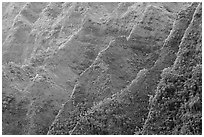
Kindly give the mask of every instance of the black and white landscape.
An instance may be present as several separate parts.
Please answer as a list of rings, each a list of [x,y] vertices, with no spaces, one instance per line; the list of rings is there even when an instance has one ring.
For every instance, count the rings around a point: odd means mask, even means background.
[[[11,135],[132,135],[202,135],[202,3],[196,2],[115,2],[49,2],[2,2],[2,134]]]

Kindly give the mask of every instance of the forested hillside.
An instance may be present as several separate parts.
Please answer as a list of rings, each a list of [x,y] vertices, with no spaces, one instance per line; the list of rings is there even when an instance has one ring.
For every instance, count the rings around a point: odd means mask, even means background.
[[[2,134],[9,135],[121,135],[150,135],[154,134],[165,135],[202,135],[202,3],[192,2],[122,2],[54,2],[2,2]]]

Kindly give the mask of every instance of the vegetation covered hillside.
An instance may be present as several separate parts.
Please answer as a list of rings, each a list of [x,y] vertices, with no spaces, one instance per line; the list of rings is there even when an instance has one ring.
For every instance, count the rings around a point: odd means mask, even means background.
[[[87,2],[5,2],[2,5],[2,134],[9,135],[124,135],[148,135],[157,134],[166,135],[177,134],[198,135],[202,134],[202,3],[191,2]]]

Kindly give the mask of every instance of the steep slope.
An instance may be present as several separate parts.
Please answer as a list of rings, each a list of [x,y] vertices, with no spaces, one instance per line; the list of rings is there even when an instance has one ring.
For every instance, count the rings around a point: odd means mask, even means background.
[[[25,113],[21,115],[22,119],[17,119],[9,120],[14,116],[18,116],[19,111],[11,114],[6,113],[9,111],[14,111],[9,108],[4,108],[8,111],[3,112],[3,117],[7,118],[2,122],[7,123],[3,131],[4,134],[19,134],[46,134],[50,125],[61,106],[70,96],[69,88],[72,92],[73,86],[72,84],[70,89],[70,82],[65,80],[62,78],[67,76],[59,75],[58,74],[58,78],[54,77],[56,73],[53,74],[50,70],[52,68],[49,61],[43,61],[49,58],[54,58],[54,60],[59,59],[54,56],[53,55],[57,47],[52,48],[55,43],[55,36],[57,30],[54,28],[60,28],[58,27],[52,28],[52,26],[59,22],[52,21],[58,17],[58,21],[66,17],[61,16],[60,12],[66,12],[67,4],[59,3],[50,3],[42,12],[38,17],[39,17],[37,21],[33,21],[32,30],[28,32],[29,36],[25,38],[27,48],[23,46],[23,50],[18,46],[15,47],[22,51],[21,53],[21,58],[14,55],[15,59],[19,59],[23,62],[26,61],[28,66],[27,67],[33,69],[32,77],[30,77],[20,80],[15,81],[16,79],[9,82],[3,79],[6,85],[4,92],[3,98],[7,98],[12,95],[14,100],[20,98],[18,101],[8,103],[9,106],[12,103],[18,109],[24,109]],[[65,54],[70,53],[74,53],[76,57],[84,51],[76,52],[77,50],[73,48],[77,44],[79,45],[78,49],[84,46],[90,47],[90,52],[91,52],[93,44],[98,44],[100,47],[103,43],[103,41],[96,41],[92,44],[87,43],[85,38],[81,37],[85,34],[79,33],[81,35],[77,35],[78,41],[73,41],[68,44],[73,44],[72,48],[68,48]],[[19,78],[27,76],[27,74],[23,74],[29,72],[29,70],[22,71],[25,73],[19,73],[19,69],[11,72],[12,75],[6,70],[10,68],[5,63],[4,68],[4,72],[9,78],[16,77],[14,76],[16,73]],[[72,10],[71,15],[75,15],[68,19],[71,20],[76,17],[75,21],[76,20],[81,18],[84,16],[78,17],[75,14],[79,11],[75,9],[80,7],[78,6],[83,4],[77,4],[73,3]],[[32,10],[33,3],[28,3],[27,8],[23,9],[28,11]],[[70,77],[72,74],[68,71],[68,78],[74,81],[76,78]],[[45,35],[45,32],[50,30],[50,26],[54,31]],[[70,59],[70,57],[72,61],[75,58],[71,56],[64,56],[68,58],[66,60]],[[41,49],[45,49],[47,48],[49,49],[42,52],[37,52]],[[44,39],[39,36],[40,32],[45,36]],[[16,64],[12,63],[11,69],[15,68]],[[38,43],[44,40],[48,44]],[[6,48],[7,48],[13,43],[7,43]],[[21,70],[24,66],[16,65]],[[21,124],[22,128],[15,128]],[[22,103],[23,107],[17,104]],[[27,102],[23,103],[23,100],[27,100]],[[61,53],[57,51],[57,54],[60,55]],[[15,36],[16,33],[10,33]],[[63,54],[60,59],[63,60]],[[29,59],[24,61],[20,59]],[[65,9],[61,10],[64,5]],[[89,58],[93,60],[93,56]],[[87,34],[91,31],[86,31]],[[16,60],[11,60],[13,61],[17,63]],[[64,61],[60,63],[63,65]],[[66,68],[63,69],[67,72]],[[78,26],[78,30],[79,28],[82,26]],[[12,37],[19,39],[18,37]],[[88,52],[87,56],[90,54]],[[31,60],[28,58],[31,57]],[[24,13],[25,11],[21,11]],[[23,14],[24,16],[27,14]],[[86,30],[86,26],[84,29]],[[23,31],[24,29],[20,30]],[[43,64],[48,63],[45,65]]]
[[[18,64],[23,64],[24,59],[22,55],[24,54],[24,50],[29,46],[29,43],[27,43],[27,40],[32,29],[32,24],[39,18],[39,14],[40,14],[47,4],[48,3],[26,3],[26,4],[23,8],[15,18],[14,22],[12,25],[12,27],[7,35],[7,37],[4,43],[3,42],[2,52],[3,50],[2,57],[2,63],[4,64],[10,62],[14,62]]]
[[[32,35],[38,35],[36,38],[34,50],[28,50],[33,52],[30,61],[34,66],[45,66],[46,70],[50,71],[51,76],[55,82],[67,90],[72,91],[75,81],[78,77],[80,73],[84,71],[93,61],[97,55],[99,51],[105,47],[110,41],[111,37],[103,36],[99,36],[95,33],[98,33],[98,30],[94,31],[93,28],[98,29],[102,28],[98,25],[92,26],[90,25],[94,23],[97,24],[93,19],[93,17],[89,14],[97,11],[92,10],[87,3],[65,3],[60,6],[59,7],[59,3],[55,4],[51,3],[48,8],[46,8],[45,12],[41,18],[37,21],[33,31]],[[59,15],[60,16],[54,15],[54,17],[46,16],[49,15],[54,11],[48,9],[52,7],[59,12],[59,9],[63,9]],[[46,23],[39,24],[44,21]],[[47,11],[52,11],[51,13]]]
[[[22,68],[22,67],[13,63],[9,63],[8,65],[3,67],[2,78],[2,134],[6,134],[10,135],[15,134],[25,134],[26,126],[27,122],[26,115],[28,111],[29,107],[30,101],[25,95],[24,97],[24,90],[31,80],[35,75],[35,73],[33,69],[26,66]]]
[[[96,104],[102,100],[107,98],[125,88],[127,84],[134,79],[138,71],[144,68],[149,68],[153,65],[156,60],[158,56],[158,52],[161,47],[164,40],[169,34],[170,29],[172,25],[174,18],[170,13],[159,8],[152,6],[147,6],[147,10],[144,10],[144,15],[140,22],[136,26],[130,34],[127,40],[125,36],[117,37],[114,41],[110,42],[109,46],[104,50],[100,52],[98,56],[92,65],[80,75],[80,77],[76,84],[70,101],[65,104],[63,109],[56,118],[48,134],[69,134],[74,127],[77,123],[79,117],[95,104]],[[156,24],[151,23],[147,24],[152,20],[157,20]],[[141,30],[140,34],[137,33],[137,29]],[[77,134],[87,134],[82,132]],[[152,29],[153,30],[149,30],[148,27]]]
[[[151,106],[147,121],[146,122],[143,129],[143,134],[202,134],[202,53],[201,49],[202,45],[202,4],[200,3],[195,12],[191,23],[185,33],[181,43],[179,47],[179,51],[175,62],[173,66],[164,70],[162,74],[162,78],[160,82],[157,87],[156,94],[151,102]]]
[[[119,95],[112,98],[114,99],[109,99],[105,100],[95,107],[85,116],[82,119],[76,126],[72,134],[129,134],[134,131],[134,127],[136,126],[136,132],[140,131],[148,112],[148,105],[149,95],[152,87],[151,83],[152,81],[148,79],[148,70],[144,69],[138,74],[136,79],[132,82],[130,86]],[[194,4],[185,11],[181,12],[179,17],[175,24],[175,27],[171,34],[164,45],[164,47],[172,45],[175,50],[175,44],[176,43],[172,44],[173,41],[178,40],[177,47],[179,43],[178,37],[182,38],[182,35],[190,22],[192,18],[193,13],[197,5],[195,2]],[[187,21],[185,26],[180,27],[180,24],[183,24],[183,21]],[[182,30],[183,29],[185,30],[179,32],[180,35],[178,35],[178,30]],[[165,65],[165,62],[162,64]],[[158,115],[158,119],[160,118]],[[198,130],[202,128],[198,128]],[[155,85],[157,84],[153,83]]]
[[[13,63],[9,63],[8,65],[4,66],[3,71],[3,79],[2,94],[3,100],[2,98],[3,107],[2,111],[3,117],[3,134],[46,134],[49,126],[58,112],[61,107],[61,104],[67,100],[70,96],[65,90],[61,88],[52,81],[48,76],[44,70],[39,68],[37,71],[34,67],[26,66],[20,66]],[[37,123],[37,128],[35,127],[35,123]],[[36,118],[44,118],[42,119],[38,119]],[[36,128],[34,131],[34,127]],[[50,107],[47,106],[50,105]]]
[[[90,102],[93,102],[93,95],[89,93],[84,95],[83,93],[79,96],[77,101],[81,100],[86,103],[85,107],[81,107],[79,103],[75,100],[72,107],[72,101],[67,102],[56,118],[56,122],[54,125],[54,133],[57,134],[133,134],[135,131],[135,127],[137,128],[136,132],[141,129],[143,125],[145,119],[148,113],[149,98],[148,91],[150,92],[150,89],[145,86],[144,81],[146,77],[142,77],[149,71],[146,69],[137,74],[137,78],[121,93],[115,95],[110,98],[107,98],[98,104],[89,109]],[[186,10],[181,12],[174,26],[175,27],[170,36],[166,41],[163,47],[163,52],[167,47],[177,52],[177,48],[173,47],[176,46],[174,41],[177,41],[177,47],[181,40],[182,37],[191,20],[193,14],[197,4],[194,4]],[[173,60],[167,56],[163,56],[159,58],[159,61],[165,58],[173,63]],[[162,65],[161,69],[169,65],[164,62],[158,64]],[[181,27],[179,26],[185,22],[186,25]],[[153,69],[158,68],[158,65],[154,65]],[[66,126],[67,121],[73,122]],[[141,85],[145,87],[140,90]],[[72,130],[67,130],[67,128],[72,128]],[[88,98],[88,99],[84,101],[84,98]],[[88,112],[84,114],[84,110]],[[144,89],[148,92],[143,92]],[[101,98],[101,91],[99,96]],[[147,82],[151,83],[149,80]],[[152,83],[155,85],[157,83]],[[75,103],[79,105],[75,105]],[[152,71],[149,72],[153,73]],[[53,133],[53,131],[50,132]]]
[[[17,2],[13,3],[7,2],[3,2],[2,5],[2,43],[4,43],[6,38],[10,31],[12,27],[13,23],[18,15],[22,7],[24,7],[26,3],[24,2]]]
[[[30,2],[28,3],[3,3],[2,16],[3,21],[2,72],[2,116],[3,114],[2,128],[3,134],[8,134],[12,135],[19,134],[102,134],[134,134],[135,131],[140,133],[147,116],[148,111],[149,104],[149,96],[152,96],[154,90],[161,77],[160,75],[163,69],[172,65],[176,57],[179,45],[187,27],[188,27],[197,4],[197,2],[188,7],[191,3],[106,3],[56,2],[44,3],[46,2]],[[156,134],[147,130],[152,119],[148,118],[144,127],[143,134]],[[200,97],[195,96],[189,103],[190,104]],[[184,122],[179,123],[185,130]],[[187,121],[193,115],[185,117]],[[182,11],[178,14],[179,10],[186,9]],[[195,77],[200,74],[195,73]],[[183,134],[187,133],[182,130]]]
[[[70,94],[53,82],[53,81],[46,72],[43,73],[36,77],[35,81],[33,81],[32,85],[29,85],[26,96],[31,102],[27,115],[28,120],[29,118],[28,129],[28,133],[26,134],[38,134],[36,135],[42,134],[46,134],[48,130],[48,129],[58,112],[61,107],[61,106],[65,101],[69,99]]]

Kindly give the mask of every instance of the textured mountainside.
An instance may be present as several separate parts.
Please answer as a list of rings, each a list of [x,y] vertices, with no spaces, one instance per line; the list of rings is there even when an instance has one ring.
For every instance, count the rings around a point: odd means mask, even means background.
[[[111,135],[118,134],[202,134],[202,50],[202,22],[202,7],[201,3],[132,3],[106,3],[102,2],[88,3],[74,3],[54,2],[48,3],[33,2],[29,3],[3,3],[2,16],[2,44],[2,126],[3,134],[38,134],[107,134]]]
[[[194,14],[191,22],[184,35],[180,44],[178,54],[173,66],[166,69],[162,72],[161,79],[156,90],[156,94],[152,100],[152,105],[151,105],[149,114],[144,127],[143,133],[146,134],[198,134],[202,132],[202,66],[202,53],[201,48],[202,34],[202,17],[202,5],[200,4],[197,8]]]

